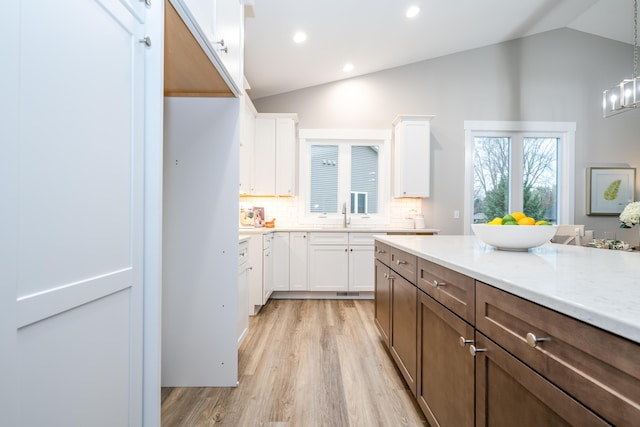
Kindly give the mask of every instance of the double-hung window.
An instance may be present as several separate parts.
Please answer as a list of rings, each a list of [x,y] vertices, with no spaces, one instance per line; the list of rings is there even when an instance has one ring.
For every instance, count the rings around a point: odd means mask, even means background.
[[[346,215],[351,224],[379,224],[386,223],[389,198],[388,183],[389,156],[391,132],[382,130],[326,130],[300,129],[300,173],[301,217],[305,223],[334,225],[343,222]]]
[[[537,220],[542,219],[558,224],[572,223],[574,214],[574,189],[573,185],[574,165],[574,145],[575,123],[541,122],[474,122],[465,122],[466,144],[465,225],[465,232],[469,233],[471,223],[484,223],[511,212],[520,211]]]

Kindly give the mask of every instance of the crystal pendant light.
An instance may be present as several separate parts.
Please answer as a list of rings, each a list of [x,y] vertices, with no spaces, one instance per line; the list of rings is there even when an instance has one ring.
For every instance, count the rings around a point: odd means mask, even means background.
[[[638,34],[637,30],[638,10],[637,0],[634,0],[634,45],[633,49],[634,57],[634,69],[632,79],[625,79],[617,85],[604,91],[603,94],[603,117],[608,117],[631,109],[640,108],[640,78],[638,75]]]

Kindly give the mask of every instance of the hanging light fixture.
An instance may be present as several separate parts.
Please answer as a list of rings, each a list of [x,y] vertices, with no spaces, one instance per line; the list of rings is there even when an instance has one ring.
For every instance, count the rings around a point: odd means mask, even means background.
[[[631,109],[640,108],[640,78],[638,74],[638,1],[634,0],[634,45],[633,49],[634,55],[634,67],[632,79],[625,79],[617,85],[603,92],[603,117],[608,117]]]

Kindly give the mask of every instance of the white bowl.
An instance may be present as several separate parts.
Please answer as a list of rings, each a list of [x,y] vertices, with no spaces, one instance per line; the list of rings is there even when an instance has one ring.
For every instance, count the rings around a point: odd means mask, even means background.
[[[542,245],[550,241],[557,231],[557,226],[531,226],[509,225],[500,225],[472,224],[472,230],[478,238],[487,244],[495,247],[500,250],[523,251]]]

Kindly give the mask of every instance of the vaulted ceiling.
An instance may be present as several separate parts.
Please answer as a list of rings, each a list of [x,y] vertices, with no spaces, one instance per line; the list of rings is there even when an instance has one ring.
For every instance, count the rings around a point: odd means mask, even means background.
[[[633,0],[321,0],[255,0],[254,4],[245,8],[245,75],[250,86],[249,95],[254,99],[317,85],[514,39],[559,28],[570,28],[633,44]],[[417,5],[421,12],[414,18],[406,18],[405,13],[410,5]],[[308,37],[304,43],[294,44],[293,36],[298,31],[304,31]],[[354,68],[347,72],[343,71],[344,63],[352,63]]]

